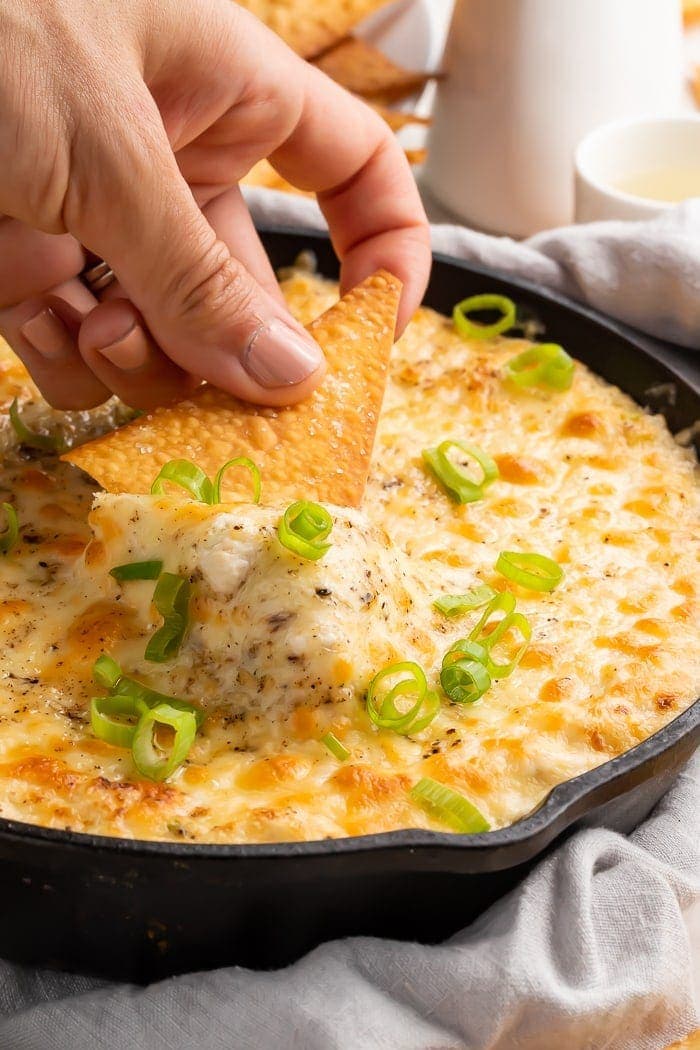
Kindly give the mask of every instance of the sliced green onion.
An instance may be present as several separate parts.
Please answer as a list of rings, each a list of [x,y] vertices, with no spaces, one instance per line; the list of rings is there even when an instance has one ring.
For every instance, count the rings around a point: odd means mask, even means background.
[[[509,592],[503,592],[491,601],[469,636],[469,640],[478,644],[486,650],[488,655],[485,665],[492,679],[500,679],[511,674],[522,658],[529,644],[532,631],[528,620],[523,614],[514,612],[515,600]],[[510,629],[517,630],[523,640],[521,645],[513,658],[508,663],[496,664],[493,659],[492,650]],[[490,630],[486,631],[487,625],[491,624],[492,618],[497,612],[504,612],[503,616]]]
[[[287,508],[278,525],[278,537],[283,546],[306,559],[319,561],[332,545],[325,542],[333,527],[333,521],[327,510],[318,504],[310,501],[296,501]]]
[[[497,592],[485,583],[462,595],[444,595],[433,602],[433,607],[448,617],[455,617],[481,607],[491,601]]]
[[[118,683],[122,677],[122,670],[119,664],[112,658],[106,655],[101,655],[96,661],[93,666],[92,672],[95,683],[108,689],[113,689]]]
[[[463,638],[452,644],[443,657],[442,666],[444,668],[455,660],[466,659],[477,661],[485,666],[488,660],[488,651],[485,646],[469,639]]]
[[[151,495],[161,495],[165,493],[165,483],[170,482],[183,488],[191,494],[195,499],[208,504],[213,504],[213,487],[212,483],[205,473],[193,462],[183,459],[175,459],[168,462],[163,466],[153,482],[151,488]]]
[[[422,778],[410,791],[412,798],[423,805],[436,816],[460,832],[473,834],[490,830],[490,825],[483,815],[468,799],[444,785],[430,778]]]
[[[134,679],[124,676],[113,689],[112,695],[122,695],[131,697],[134,701],[143,705],[149,709],[162,703],[168,704],[177,710],[192,713],[195,717],[197,728],[201,728],[206,718],[204,711],[188,701],[152,690]]]
[[[435,718],[440,706],[440,700],[436,693],[428,690],[425,674],[420,666],[410,661],[406,661],[387,666],[375,675],[369,685],[366,696],[367,711],[372,722],[380,728],[391,729],[403,735],[416,733],[425,728]],[[387,691],[380,699],[377,694],[382,681],[397,675],[409,676],[402,678]],[[416,698],[408,710],[400,710],[395,703],[398,697]]]
[[[538,344],[513,357],[505,364],[505,378],[520,388],[527,388],[536,385],[558,390],[568,390],[572,385],[575,367],[573,360],[559,344]]]
[[[93,698],[91,702],[91,727],[96,737],[118,747],[131,748],[138,721],[146,709],[142,704],[137,703],[133,697],[119,695]]]
[[[485,340],[493,338],[503,333],[514,326],[516,322],[516,306],[509,298],[495,294],[483,294],[470,297],[457,304],[453,310],[453,320],[455,328],[460,335],[466,338]],[[474,312],[492,310],[500,311],[502,316],[498,321],[492,324],[481,324],[469,319],[468,315]]]
[[[484,643],[489,655],[486,666],[492,678],[497,679],[508,677],[517,667],[529,645],[532,632],[531,625],[525,616],[517,611],[507,614],[496,627]],[[509,630],[515,630],[521,635],[522,643],[512,659],[506,663],[496,664],[493,658],[493,650],[498,643]]]
[[[440,680],[442,688],[451,701],[462,704],[471,704],[480,699],[491,686],[491,678],[486,667],[480,661],[464,658],[459,658],[444,665],[440,674]]]
[[[163,781],[175,771],[185,760],[195,739],[197,728],[196,718],[192,712],[179,710],[167,703],[161,703],[145,712],[140,718],[133,737],[132,750],[133,760],[138,771],[144,776],[155,781]],[[168,752],[158,746],[155,741],[155,734],[159,725],[168,726],[174,730],[174,738]]]
[[[162,627],[153,635],[146,646],[145,659],[154,662],[164,662],[176,656],[181,646],[189,621],[190,584],[185,578],[171,573],[162,573],[156,586],[153,597],[153,603],[164,620]]]
[[[0,534],[0,553],[7,554],[16,545],[19,535],[19,527],[17,514],[15,509],[11,504],[3,502],[2,507],[5,513],[7,520],[7,527],[5,531]]]
[[[320,740],[334,756],[340,761],[344,761],[350,757],[350,752],[332,732],[327,732]]]
[[[423,460],[449,494],[457,503],[464,504],[484,499],[484,489],[500,476],[497,465],[487,453],[477,446],[453,440],[445,440],[435,448],[422,450]],[[481,468],[483,476],[477,483],[466,474],[466,465],[457,464],[447,457],[451,449],[456,449],[469,459],[475,460]]]
[[[43,451],[59,451],[63,446],[63,441],[59,438],[37,433],[28,428],[19,415],[17,398],[15,398],[10,406],[9,413],[11,424],[19,440],[21,445]]]
[[[157,580],[161,573],[163,562],[160,560],[149,560],[138,562],[126,563],[122,565],[116,566],[110,570],[110,574],[116,581],[147,580]]]
[[[222,480],[226,472],[231,468],[236,466],[240,466],[250,471],[252,477],[253,489],[253,502],[257,504],[260,502],[261,494],[261,477],[260,470],[250,458],[241,456],[230,460],[220,468],[215,477],[213,484],[212,504],[217,504],[221,503],[221,488]]]
[[[492,617],[495,613],[502,612],[506,615],[514,611],[516,603],[515,598],[508,592],[503,592],[498,594],[490,601],[481,617],[469,635],[469,640],[487,646],[489,632],[484,630],[490,622]]]
[[[536,553],[504,551],[500,553],[495,564],[495,569],[509,580],[516,582],[527,589],[544,592],[550,592],[554,590],[564,577],[564,572],[560,565],[549,557]]]

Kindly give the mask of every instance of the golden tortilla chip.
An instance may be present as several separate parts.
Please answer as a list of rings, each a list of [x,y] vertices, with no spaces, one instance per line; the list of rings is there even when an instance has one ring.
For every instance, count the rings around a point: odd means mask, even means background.
[[[362,39],[349,37],[319,57],[313,64],[346,89],[370,101],[383,105],[389,105],[419,91],[434,74],[406,70],[397,65],[381,52]]]
[[[667,1050],[700,1050],[700,1029],[696,1029],[688,1034],[685,1039],[676,1042],[667,1048]]]
[[[377,271],[307,327],[327,355],[328,372],[319,389],[298,405],[278,409],[253,406],[208,385],[187,401],[154,410],[110,434],[72,450],[61,458],[81,467],[109,492],[148,493],[162,465],[173,457],[192,460],[211,477],[230,457],[248,455],[262,471],[263,504],[274,505],[305,498],[352,506],[360,505],[367,479],[374,437],[383,397],[402,283],[386,271]],[[224,486],[226,498],[250,499],[250,481],[246,470],[228,472]]]
[[[275,32],[298,54],[307,59],[315,57],[341,40],[362,20],[389,2],[391,0],[238,0],[239,4],[249,10]]]

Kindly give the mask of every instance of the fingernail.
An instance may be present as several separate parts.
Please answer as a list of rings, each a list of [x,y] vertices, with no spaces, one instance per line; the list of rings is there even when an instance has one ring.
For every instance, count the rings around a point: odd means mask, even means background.
[[[138,371],[147,363],[149,352],[147,337],[142,327],[134,321],[122,336],[105,347],[99,347],[95,349],[112,364],[122,371],[129,372]]]
[[[31,347],[44,357],[50,360],[62,358],[73,351],[74,344],[71,335],[62,321],[52,309],[47,307],[25,322],[20,328],[21,334]]]
[[[323,355],[321,349],[310,337],[302,335],[275,318],[269,324],[257,329],[246,349],[243,359],[244,368],[253,379],[263,387],[272,388],[298,384],[315,372],[323,363]]]

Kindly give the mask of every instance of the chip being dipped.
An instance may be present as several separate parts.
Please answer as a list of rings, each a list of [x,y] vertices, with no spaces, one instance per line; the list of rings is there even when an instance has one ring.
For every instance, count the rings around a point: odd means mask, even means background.
[[[148,493],[163,464],[177,456],[189,459],[211,476],[232,456],[247,456],[258,466],[263,478],[262,503],[275,504],[302,497],[347,506],[359,506],[367,479],[375,433],[384,392],[402,284],[387,271],[378,271],[351,291],[308,327],[326,355],[328,372],[321,386],[306,400],[296,405],[276,409],[250,405],[208,384],[186,401],[151,411],[122,428],[70,451],[63,458],[84,470],[110,492]],[[250,482],[236,472],[227,476],[223,499],[250,499]]]

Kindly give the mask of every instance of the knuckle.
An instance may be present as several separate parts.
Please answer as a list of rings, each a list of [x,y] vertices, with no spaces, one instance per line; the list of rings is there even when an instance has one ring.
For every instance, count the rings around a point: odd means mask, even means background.
[[[232,323],[254,311],[256,297],[252,280],[241,264],[231,257],[225,244],[215,241],[196,256],[194,262],[185,268],[180,268],[170,280],[165,292],[165,301],[173,304],[179,322],[194,326],[207,325],[214,323]]]

